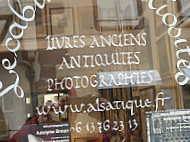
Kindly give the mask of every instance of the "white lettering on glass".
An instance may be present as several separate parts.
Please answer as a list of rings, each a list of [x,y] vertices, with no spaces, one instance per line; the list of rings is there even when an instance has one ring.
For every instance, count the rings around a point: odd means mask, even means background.
[[[177,38],[174,42],[174,46],[177,48],[178,48],[178,44],[183,43],[187,43],[187,40],[185,39],[181,39],[179,38],[181,35],[181,28],[175,28],[175,27],[177,23],[177,18],[174,14],[170,13],[160,14],[159,12],[163,9],[169,6],[166,4],[163,5],[158,8],[155,8],[153,5],[153,1],[155,0],[149,0],[149,1],[148,5],[150,9],[156,9],[156,13],[157,15],[162,17],[162,21],[167,27],[168,25],[168,34],[170,37],[174,37]],[[177,69],[180,71],[175,74],[175,79],[178,84],[183,85],[187,84],[190,78],[188,77],[187,73],[185,73],[182,69],[182,68],[186,68],[186,69],[190,70],[190,62],[186,60],[181,58],[179,55],[181,53],[187,53],[190,57],[190,51],[189,46],[186,46],[186,48],[180,49],[176,52],[176,56],[178,59],[177,65]],[[167,23],[166,20],[169,16],[172,16],[173,21],[171,23]],[[177,30],[177,34],[176,35],[172,35],[171,32],[173,30]],[[173,33],[175,33],[174,31]]]
[[[1,97],[13,89],[14,92],[18,98],[23,98],[24,96],[24,92],[22,88],[18,85],[19,83],[19,77],[18,73],[14,71],[15,68],[17,64],[17,53],[16,53],[20,48],[20,43],[19,39],[21,39],[22,38],[24,34],[24,30],[28,28],[28,22],[29,22],[33,21],[35,17],[36,7],[43,9],[45,6],[45,0],[43,0],[42,4],[40,4],[37,0],[33,0],[34,4],[34,7],[33,7],[29,5],[25,6],[22,9],[21,2],[18,0],[16,0],[17,3],[21,12],[21,14],[16,11],[12,6],[11,4],[11,0],[8,0],[8,5],[10,9],[13,13],[16,16],[25,23],[25,25],[21,25],[14,21],[10,27],[9,26],[9,31],[12,37],[10,37],[6,39],[5,44],[6,48],[12,53],[14,54],[14,62],[11,66],[10,60],[6,58],[3,58],[2,60],[2,64],[4,68],[4,69],[8,70],[9,74],[15,74],[16,76],[16,78],[15,83],[9,86],[2,91],[0,93],[0,97]],[[13,41],[15,40],[17,44],[15,48],[11,49],[9,47],[9,42]],[[14,34],[13,29],[16,28],[17,28],[21,30],[21,31],[18,35]],[[28,11],[28,10],[32,12],[32,15],[29,17],[25,17],[25,12]],[[3,87],[3,85],[1,81],[0,82],[0,89],[4,88]],[[50,0],[46,0],[49,2],[50,2]],[[17,91],[20,90],[19,92]]]

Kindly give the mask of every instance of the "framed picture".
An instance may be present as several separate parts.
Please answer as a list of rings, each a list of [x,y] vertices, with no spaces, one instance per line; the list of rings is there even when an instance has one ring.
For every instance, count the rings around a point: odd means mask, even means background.
[[[0,15],[0,23],[2,26],[0,28],[0,45],[6,36],[8,31],[13,19],[12,15]]]
[[[79,27],[79,34],[82,35],[95,35],[99,34],[99,30],[97,30],[95,26],[93,7],[78,7],[78,11]]]
[[[117,1],[115,0],[103,0],[105,1],[99,0],[93,0],[94,10],[95,26],[98,31],[98,29],[105,30],[111,30],[130,29],[142,29],[144,26],[144,20],[142,14],[143,14],[142,7],[142,2],[138,0],[132,1],[128,1],[122,0]]]
[[[157,15],[154,11],[154,20],[155,26],[154,24],[155,28],[155,32],[156,36],[158,36],[165,31],[167,31],[167,25],[166,27],[162,21],[162,17]],[[154,6],[157,7],[159,7],[165,4],[167,4],[167,1],[165,0],[158,0],[160,1],[156,0],[158,1],[155,0],[154,2]],[[168,7],[165,8],[159,12],[162,14],[166,13],[168,9],[166,8]]]
[[[50,34],[56,36],[71,36],[75,34],[74,23],[73,16],[74,18],[73,12],[73,8],[71,7],[56,7],[54,8],[49,8],[50,24]]]
[[[158,55],[159,69],[161,76],[166,76],[170,74],[171,72],[171,59],[169,45],[169,37],[166,35],[162,36],[156,43],[157,52]]]

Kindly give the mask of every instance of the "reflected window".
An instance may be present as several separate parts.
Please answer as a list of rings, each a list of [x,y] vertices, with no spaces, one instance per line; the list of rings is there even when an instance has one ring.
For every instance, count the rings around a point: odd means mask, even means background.
[[[94,0],[95,10],[94,9],[96,22],[96,27],[109,30],[113,29],[117,29],[121,27],[129,29],[138,29],[142,28],[142,16],[141,18],[142,12],[142,5],[141,1],[134,1],[116,0]]]

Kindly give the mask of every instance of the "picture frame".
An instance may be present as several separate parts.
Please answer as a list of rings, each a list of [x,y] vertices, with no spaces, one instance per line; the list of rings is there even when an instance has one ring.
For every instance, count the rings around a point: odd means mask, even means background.
[[[118,1],[117,5],[115,0],[100,1],[102,0],[93,0],[94,13],[95,25],[96,29],[98,30],[100,29],[101,31],[106,30],[104,31],[116,30],[118,31],[124,29],[128,29],[126,30],[133,29],[142,29],[144,26],[144,19],[142,15],[143,14],[142,5],[142,1],[136,0],[138,1],[132,1],[127,4],[129,5],[126,5],[126,1],[122,0]],[[125,4],[122,4],[122,2],[124,3],[125,1]],[[130,13],[130,15],[128,14],[125,13]]]
[[[158,15],[154,12],[154,23],[155,31],[155,35],[158,36],[165,31],[167,31],[167,25],[166,27],[162,21],[162,17]],[[167,4],[167,1],[163,0],[158,0],[160,1],[153,1],[153,3],[155,7],[159,7],[165,4]],[[159,12],[162,14],[163,14],[167,12],[168,10],[168,8],[165,8]]]
[[[50,35],[59,36],[71,36],[75,34],[75,28],[74,28],[75,26],[73,18],[74,17],[73,8],[71,7],[51,7],[53,8],[49,8],[49,12],[50,16],[49,14],[50,29],[49,33]]]
[[[79,25],[79,34],[82,35],[98,35],[100,33],[99,30],[97,30],[94,23],[95,23],[94,14],[93,8],[94,9],[92,6],[84,6],[82,7],[78,7],[77,9],[78,13]]]
[[[165,35],[161,37],[156,43],[157,53],[159,65],[159,71],[161,76],[164,77],[170,75],[172,71],[171,70],[171,59],[169,45],[170,40],[169,39],[168,35]]]

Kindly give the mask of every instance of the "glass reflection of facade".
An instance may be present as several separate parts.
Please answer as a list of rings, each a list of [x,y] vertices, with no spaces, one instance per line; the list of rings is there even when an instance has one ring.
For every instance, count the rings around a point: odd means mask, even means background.
[[[49,141],[94,142],[144,142],[189,141],[190,123],[190,92],[189,81],[182,85],[178,83],[190,78],[189,57],[189,50],[188,45],[190,41],[189,32],[190,23],[189,19],[190,13],[190,4],[189,0],[166,1],[162,0],[153,0],[153,5],[156,9],[151,9],[148,5],[149,1],[142,0],[39,0],[0,0],[0,7],[0,82],[0,142],[35,142]],[[183,42],[175,42],[178,38],[168,35],[169,27],[165,24],[171,24],[176,16],[177,21],[170,34],[177,36],[181,28],[180,38]],[[171,13],[175,16],[167,16],[163,24],[163,16],[156,15],[156,10],[163,5],[168,5],[160,11],[160,15]],[[182,74],[176,82],[175,76],[179,69]],[[184,61],[178,64],[180,59]]]

